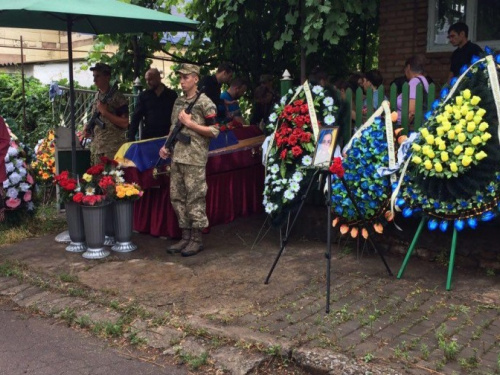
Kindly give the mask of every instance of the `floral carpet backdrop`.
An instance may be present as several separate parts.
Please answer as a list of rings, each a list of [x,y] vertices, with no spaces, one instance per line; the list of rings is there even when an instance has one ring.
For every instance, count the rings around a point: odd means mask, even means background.
[[[306,81],[307,87],[300,86],[281,98],[280,105],[275,106],[275,111],[270,115],[268,128],[272,133],[266,161],[266,171],[264,195],[263,202],[266,213],[270,215],[273,224],[278,225],[282,224],[290,211],[298,205],[315,171],[311,166],[317,141],[313,127],[314,118],[317,118],[318,127],[338,125],[339,113],[341,106],[338,98],[319,85],[313,86],[310,90],[312,101],[308,104],[306,93],[309,87]]]
[[[468,226],[474,229],[480,220],[488,221],[498,214],[498,205],[500,186],[500,158],[498,105],[500,105],[500,94],[497,71],[500,55],[489,57],[474,61],[469,68],[464,67],[462,76],[452,82],[451,90],[447,88],[442,90],[440,99],[435,101],[430,112],[426,114],[426,121],[412,147],[412,154],[408,162],[408,168],[396,204],[403,208],[403,216],[410,216],[417,211],[422,211],[429,217],[428,228],[446,231],[451,220],[458,231]]]

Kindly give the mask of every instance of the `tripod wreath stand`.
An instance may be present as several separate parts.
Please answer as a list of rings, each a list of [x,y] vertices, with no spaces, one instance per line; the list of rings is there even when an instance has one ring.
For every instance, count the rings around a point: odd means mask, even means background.
[[[331,278],[331,243],[332,229],[331,208],[331,196],[332,174],[328,169],[326,170],[316,169],[304,193],[301,197],[300,204],[295,213],[291,222],[287,227],[285,233],[281,238],[281,244],[280,249],[265,280],[265,285],[269,284],[270,278],[288,242],[289,237],[309,193],[312,185],[314,183],[316,176],[321,175],[326,176],[327,190],[328,197],[326,206],[327,210],[327,242],[325,255],[326,261],[326,313],[330,313],[330,300]],[[362,221],[362,226],[368,231],[369,235],[367,239],[373,248],[379,255],[386,268],[389,275],[394,276],[386,261],[383,255],[378,249],[370,237],[373,231],[363,218]],[[353,204],[358,215],[362,218],[363,216],[360,211],[353,194],[344,178],[340,177],[342,183],[348,194],[349,198]]]

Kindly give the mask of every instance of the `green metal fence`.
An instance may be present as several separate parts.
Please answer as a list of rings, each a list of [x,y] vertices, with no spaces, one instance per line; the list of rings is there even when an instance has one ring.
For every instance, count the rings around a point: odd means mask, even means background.
[[[351,121],[344,127],[343,134],[344,140],[349,140],[352,135],[355,128],[359,128],[363,123],[367,119],[373,114],[374,110],[371,105],[364,106],[365,98],[367,103],[373,103],[373,95],[374,93],[372,89],[368,89],[365,96],[362,89],[358,88],[354,93],[350,88],[346,92],[346,101],[348,104],[350,117]],[[419,83],[416,88],[415,111],[414,119],[411,127],[415,131],[421,126],[424,120],[424,109],[423,102],[425,98],[423,85]],[[409,84],[405,82],[402,88],[401,125],[407,134],[410,126],[409,115]],[[380,105],[381,101],[380,98],[386,97],[390,102],[391,111],[397,111],[397,99],[398,95],[397,86],[394,84],[387,88],[380,86],[377,90]],[[426,108],[430,109],[436,97],[436,89],[435,84],[431,83],[428,90],[427,97],[427,104]]]
[[[344,142],[348,142],[353,133],[355,128],[358,128],[373,114],[374,110],[371,105],[364,106],[365,98],[367,103],[373,103],[373,89],[368,89],[365,96],[362,89],[358,88],[354,93],[350,88],[346,92],[346,101],[348,105],[349,120],[343,127],[343,136]],[[95,92],[89,90],[75,89],[76,103],[76,122],[77,126],[82,126],[89,119],[92,103],[94,99]],[[68,126],[70,113],[69,111],[68,88],[61,87],[64,93],[63,97],[58,97],[54,104],[54,112],[60,126]],[[417,130],[422,124],[424,120],[424,112],[423,108],[424,92],[422,84],[418,83],[416,91],[416,106],[414,119],[412,125],[412,129]],[[408,83],[403,83],[402,92],[401,125],[407,134],[410,123],[409,118],[409,87]],[[397,111],[397,96],[398,98],[397,86],[394,84],[389,87],[380,86],[377,90],[380,105],[381,101],[380,98],[388,98],[390,102],[390,107],[392,111]],[[429,85],[427,97],[427,107],[429,110],[436,97],[436,88],[433,83]],[[133,113],[134,99],[134,94],[127,94],[129,105],[130,113]]]

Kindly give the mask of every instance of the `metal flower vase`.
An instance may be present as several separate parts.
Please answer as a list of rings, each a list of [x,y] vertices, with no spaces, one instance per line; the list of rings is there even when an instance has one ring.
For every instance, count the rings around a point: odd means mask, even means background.
[[[66,215],[66,219],[68,227],[68,232],[71,243],[66,247],[66,251],[70,252],[79,253],[84,252],[87,248],[85,242],[85,236],[84,225],[81,207],[79,204],[72,202],[66,202],[65,205]]]
[[[111,202],[107,207],[107,216],[105,230],[105,240],[104,245],[107,246],[114,246],[115,244],[115,239],[114,218],[113,208],[114,206],[114,202]]]
[[[136,250],[137,246],[131,242],[133,223],[133,217],[134,201],[122,200],[124,201],[116,201],[113,206],[115,233],[115,238],[116,244],[110,249],[117,252],[130,252]]]
[[[105,230],[107,215],[107,209],[109,204],[94,206],[81,206],[83,216],[87,249],[82,255],[85,259],[99,259],[104,258],[110,255],[110,251],[104,248],[105,234]]]

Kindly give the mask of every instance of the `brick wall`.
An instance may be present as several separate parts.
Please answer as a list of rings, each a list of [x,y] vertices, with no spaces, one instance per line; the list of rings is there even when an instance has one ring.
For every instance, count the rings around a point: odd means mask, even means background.
[[[415,54],[423,54],[426,58],[426,74],[430,75],[434,81],[439,87],[446,83],[449,72],[449,60],[452,53],[426,53],[427,35],[428,0],[381,0],[379,12],[380,19],[379,36],[379,68],[384,78],[384,84],[388,84],[396,77],[403,75],[403,69],[405,60]]]

